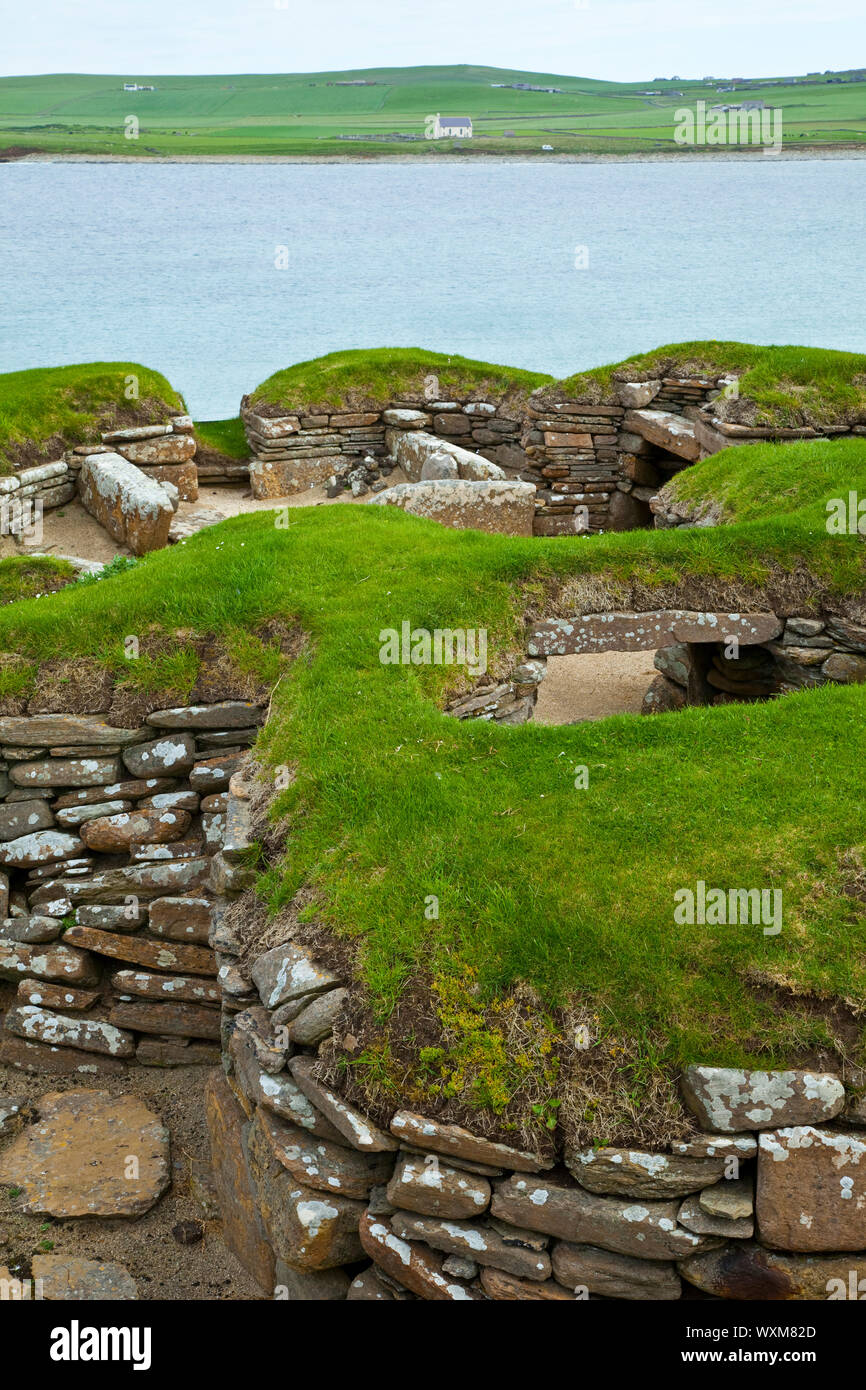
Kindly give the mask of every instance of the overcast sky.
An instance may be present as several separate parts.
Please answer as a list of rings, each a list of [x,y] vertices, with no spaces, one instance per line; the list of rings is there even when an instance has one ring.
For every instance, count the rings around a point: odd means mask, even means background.
[[[666,75],[772,75],[866,65],[866,0],[605,0],[24,0],[0,0],[0,73],[92,72],[128,75],[316,71],[357,67],[466,63],[517,68],[627,81]]]

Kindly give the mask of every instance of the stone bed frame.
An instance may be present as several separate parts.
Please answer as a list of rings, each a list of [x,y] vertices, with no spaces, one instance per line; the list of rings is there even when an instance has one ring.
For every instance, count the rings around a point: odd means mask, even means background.
[[[143,1065],[223,1064],[202,1077],[226,1242],[268,1297],[308,1300],[571,1300],[576,1298],[677,1299],[685,1282],[722,1298],[845,1298],[866,1271],[866,1099],[836,1075],[689,1067],[683,1079],[683,1099],[696,1120],[693,1134],[651,1153],[617,1148],[516,1148],[398,1106],[383,1129],[317,1076],[317,1051],[338,1025],[351,983],[328,971],[304,945],[291,940],[248,958],[235,926],[257,873],[250,865],[252,772],[246,753],[265,716],[262,705],[227,701],[152,712],[139,730],[120,730],[93,716],[35,715],[0,719],[6,766],[0,854],[9,900],[0,948],[0,977],[19,986],[0,1033],[0,1061],[30,1072],[88,1078]],[[532,648],[617,641],[608,615],[535,626]],[[631,641],[671,636],[701,643],[706,614],[632,614]],[[771,613],[738,618],[740,639],[765,639]]]

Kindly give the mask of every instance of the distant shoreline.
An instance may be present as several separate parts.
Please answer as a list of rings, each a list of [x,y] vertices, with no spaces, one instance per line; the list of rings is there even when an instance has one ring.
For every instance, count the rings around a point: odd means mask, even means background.
[[[464,163],[470,159],[501,163],[561,163],[576,164],[637,163],[679,163],[690,160],[702,163],[724,161],[786,161],[858,159],[866,158],[866,144],[837,149],[817,146],[794,149],[785,148],[777,154],[765,154],[762,148],[738,150],[709,150],[673,152],[587,153],[465,153],[430,157],[407,153],[387,155],[363,154],[279,155],[225,154],[127,155],[91,153],[32,152],[6,155],[0,147],[0,163],[150,164],[416,164],[423,158],[432,166],[433,162]]]

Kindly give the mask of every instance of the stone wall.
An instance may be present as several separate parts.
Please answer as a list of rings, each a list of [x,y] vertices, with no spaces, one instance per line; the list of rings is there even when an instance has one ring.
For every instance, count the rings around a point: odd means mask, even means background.
[[[244,398],[240,409],[253,459],[249,470],[254,496],[277,497],[327,484],[335,496],[346,486],[356,495],[383,489],[393,462],[401,462],[393,443],[403,432],[422,431],[446,444],[468,450],[502,469],[509,478],[536,486],[534,534],[548,536],[652,525],[648,502],[674,470],[699,456],[692,434],[685,457],[670,452],[667,433],[657,443],[634,431],[644,424],[627,418],[633,405],[652,402],[655,416],[683,418],[719,392],[716,380],[672,378],[657,382],[618,385],[621,404],[596,404],[586,401],[548,401],[549,389],[534,392],[525,406],[479,399],[424,402],[396,399],[381,411],[270,415]]]
[[[717,705],[752,702],[826,684],[866,683],[866,627],[839,615],[781,617],[772,612],[739,614],[674,610],[640,612],[607,611],[531,624],[527,634],[527,657],[502,681],[485,674],[468,693],[463,693],[448,706],[448,713],[460,719],[472,718],[511,725],[525,723],[533,717],[540,684],[547,674],[547,657],[615,651],[655,651],[654,664],[658,672],[645,694],[642,713],[662,713],[694,705]]]
[[[320,1074],[317,1053],[339,1020],[349,984],[318,962],[308,949],[291,939],[244,961],[227,912],[216,930],[224,1011],[225,1070],[208,1081],[208,1107],[217,1181],[229,1245],[269,1296],[299,1300],[561,1301],[578,1299],[675,1300],[689,1284],[714,1296],[738,1299],[825,1299],[866,1275],[866,1109],[861,1092],[847,1091],[839,1075],[798,1071],[752,1072],[693,1066],[682,1077],[682,1099],[695,1120],[690,1136],[648,1152],[606,1147],[517,1149],[396,1104],[385,1128],[347,1102]],[[236,796],[249,797],[252,789],[239,778],[231,783]],[[228,889],[229,897],[243,892],[242,875]]]
[[[92,716],[38,715],[0,719],[0,742],[6,764],[0,818],[3,908],[0,960],[4,1012],[0,1060],[28,1071],[91,1076],[137,1066],[223,1062],[205,1078],[215,1174],[227,1243],[269,1297],[297,1300],[671,1300],[690,1285],[723,1298],[828,1299],[866,1275],[866,1077],[800,1071],[752,1072],[693,1066],[682,1077],[682,1099],[694,1122],[690,1135],[649,1151],[572,1145],[547,1133],[537,1149],[499,1142],[396,1103],[385,1123],[358,1111],[324,1078],[318,1053],[338,1026],[351,984],[293,938],[256,952],[244,940],[256,870],[250,866],[255,785],[247,752],[264,717],[261,705],[227,701],[151,712],[140,729],[119,730]],[[800,639],[852,640],[825,621],[820,633],[789,628]],[[536,685],[541,658],[515,674],[517,688]],[[752,614],[751,635],[765,635]]]
[[[241,416],[253,459],[250,465],[251,486],[255,497],[280,497],[334,481],[338,485],[351,486],[352,475],[361,467],[365,486],[378,480],[380,464],[388,458],[386,429],[426,429],[438,438],[477,453],[513,473],[526,462],[518,443],[522,420],[503,406],[472,400],[434,401],[419,409],[418,399],[395,400],[382,410],[306,413],[302,410],[284,415],[270,415],[265,407],[255,408],[245,396],[241,404]],[[368,459],[373,467],[362,468]]]
[[[556,387],[538,388],[523,406],[479,399],[425,402],[415,398],[391,401],[385,409],[357,412],[268,414],[272,407],[253,407],[245,396],[240,411],[254,458],[250,470],[254,496],[277,497],[327,483],[331,497],[350,487],[354,495],[385,489],[394,459],[393,441],[401,432],[421,431],[482,456],[515,480],[536,486],[533,534],[540,536],[574,535],[643,527],[712,524],[711,517],[698,522],[671,509],[657,494],[677,471],[727,446],[770,440],[814,439],[866,434],[866,425],[830,427],[824,430],[769,428],[725,422],[716,401],[735,384],[735,377],[683,376],[627,380],[622,369],[612,382],[613,402],[585,398],[559,400]]]
[[[97,717],[54,714],[0,717],[0,998],[4,1012],[0,1042],[0,1060],[28,1069],[92,1075],[136,1065],[212,1064],[219,1056],[220,1017],[216,959],[210,943],[214,899],[222,887],[219,856],[231,834],[228,785],[263,718],[262,707],[242,701],[153,711],[138,729],[115,728]]]

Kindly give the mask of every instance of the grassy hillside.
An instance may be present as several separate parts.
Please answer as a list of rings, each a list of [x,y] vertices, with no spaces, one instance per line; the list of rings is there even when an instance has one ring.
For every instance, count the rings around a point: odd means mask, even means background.
[[[463,395],[476,391],[485,397],[527,395],[537,387],[553,381],[547,375],[416,348],[384,348],[341,351],[291,366],[274,374],[254,390],[251,403],[270,405],[287,410],[303,406],[319,406],[329,409],[363,406],[378,407],[403,396],[424,397],[426,384],[432,376],[436,379],[436,399],[448,399],[450,393]]]
[[[296,779],[274,802],[275,840],[258,882],[263,904],[274,914],[295,901],[294,929],[357,974],[349,1043],[333,1061],[342,1085],[374,1107],[405,1101],[508,1133],[537,1131],[558,1118],[570,1135],[651,1139],[662,1119],[672,1133],[670,1077],[688,1060],[775,1065],[832,1053],[864,1062],[864,1030],[855,1008],[866,992],[866,921],[863,914],[862,770],[866,753],[866,688],[824,688],[757,705],[699,708],[651,719],[629,716],[564,727],[458,723],[441,712],[455,668],[381,665],[379,633],[405,621],[428,628],[487,628],[491,669],[506,668],[520,647],[526,612],[572,611],[604,592],[666,604],[731,587],[747,610],[779,591],[797,592],[797,610],[857,611],[866,579],[863,540],[826,534],[821,488],[866,490],[866,440],[807,449],[778,445],[717,455],[688,471],[689,488],[715,499],[731,477],[729,526],[543,541],[452,531],[389,508],[298,508],[285,529],[267,512],[230,520],[105,582],[0,610],[0,647],[32,666],[55,657],[95,659],[132,680],[122,646],[125,633],[174,634],[173,660],[134,672],[169,704],[185,695],[195,674],[190,633],[223,633],[231,644],[270,617],[301,623],[308,649],[282,675],[259,750],[266,769],[292,767]],[[673,920],[674,892],[700,879],[714,886],[774,886],[783,890],[784,927],[774,938],[752,927],[683,927]],[[589,1029],[589,1050],[575,1051],[578,1024]],[[574,785],[579,766],[588,767],[588,788]],[[424,912],[431,894],[439,900],[437,918]]]
[[[551,392],[564,399],[586,395],[599,400],[613,400],[612,379],[646,379],[682,372],[688,374],[703,373],[715,377],[731,372],[738,377],[739,403],[720,403],[719,412],[725,419],[746,419],[753,424],[782,427],[866,424],[866,355],[792,345],[768,346],[729,341],[698,341],[666,345],[590,371],[579,373],[556,382]]]
[[[472,117],[476,135],[462,147],[466,153],[540,153],[542,144],[551,144],[558,153],[679,151],[673,140],[674,111],[699,100],[714,103],[757,99],[784,112],[784,142],[793,145],[864,143],[866,139],[866,84],[864,73],[800,76],[794,85],[781,77],[742,81],[734,93],[718,91],[730,82],[651,80],[622,84],[572,76],[459,65],[276,75],[161,76],[60,74],[0,79],[0,143],[6,147],[148,156],[162,154],[313,154],[341,156],[411,154],[432,158],[453,152],[454,142],[424,139],[425,116],[434,113]],[[141,122],[138,140],[125,139],[125,119],[132,114]],[[505,84],[520,83],[561,88],[556,93],[518,91]],[[124,92],[127,81],[156,86],[153,92]],[[372,85],[335,85],[355,80]]]
[[[251,392],[251,402],[287,412],[302,407],[343,408],[378,407],[402,395],[423,398],[428,377],[436,376],[438,398],[477,392],[486,396],[524,396],[541,387],[551,400],[585,399],[615,402],[614,379],[637,380],[668,375],[704,373],[714,378],[730,372],[739,378],[739,400],[719,403],[719,413],[732,419],[746,418],[751,423],[784,427],[866,424],[866,355],[798,346],[767,346],[729,341],[697,341],[665,345],[620,361],[556,380],[546,375],[415,348],[362,349],[337,352],[279,370]]]
[[[95,432],[129,425],[165,421],[169,415],[185,411],[183,399],[162,375],[136,363],[101,363],[97,362],[0,374],[0,473],[10,473],[13,462],[34,461],[71,445],[93,439]]]

